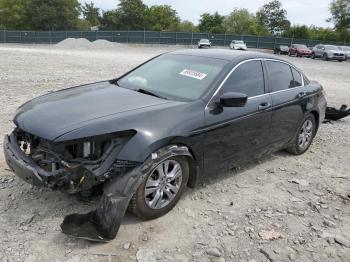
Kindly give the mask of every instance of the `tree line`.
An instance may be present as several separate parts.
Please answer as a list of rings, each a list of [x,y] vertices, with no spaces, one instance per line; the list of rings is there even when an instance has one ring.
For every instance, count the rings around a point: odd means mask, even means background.
[[[176,10],[168,5],[159,5],[147,6],[140,0],[120,0],[115,10],[102,10],[92,2],[80,4],[78,0],[0,0],[0,29],[27,30],[89,30],[93,27],[102,30],[142,30],[165,31],[200,32],[220,34],[225,33],[252,35],[276,35],[286,37],[315,39],[329,41],[345,41],[350,39],[350,0],[333,0],[329,5],[330,17],[326,20],[334,24],[334,29],[302,25],[292,25],[287,18],[287,12],[279,0],[274,0],[262,6],[255,14],[246,9],[234,8],[231,13],[225,16],[218,13],[205,13],[201,15],[198,26],[187,20],[181,20]]]

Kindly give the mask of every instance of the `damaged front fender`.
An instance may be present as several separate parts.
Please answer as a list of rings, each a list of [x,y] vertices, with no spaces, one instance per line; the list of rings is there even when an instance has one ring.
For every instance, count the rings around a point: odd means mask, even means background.
[[[192,158],[192,156],[187,147],[183,146],[172,145],[163,148],[151,154],[143,164],[136,167],[127,173],[114,176],[106,185],[102,197],[96,210],[85,214],[74,214],[66,216],[61,226],[62,232],[71,236],[92,241],[105,242],[109,241],[115,238],[130,201],[133,195],[146,176],[163,160],[175,156],[186,156]]]

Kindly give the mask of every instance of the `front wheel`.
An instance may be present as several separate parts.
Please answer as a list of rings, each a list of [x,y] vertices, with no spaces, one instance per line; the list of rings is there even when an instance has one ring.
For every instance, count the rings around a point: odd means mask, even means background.
[[[164,160],[157,165],[145,178],[137,190],[130,202],[129,209],[131,212],[140,217],[146,219],[154,219],[164,215],[172,209],[177,204],[186,187],[189,176],[189,167],[187,159],[182,156],[175,156]]]
[[[317,58],[315,56],[315,53],[312,53],[311,58],[313,59]]]
[[[291,146],[286,149],[289,152],[296,155],[300,155],[306,152],[310,146],[316,133],[316,123],[314,115],[310,114],[308,114],[304,119],[302,122],[301,126],[300,126],[297,134],[294,138],[292,142]]]

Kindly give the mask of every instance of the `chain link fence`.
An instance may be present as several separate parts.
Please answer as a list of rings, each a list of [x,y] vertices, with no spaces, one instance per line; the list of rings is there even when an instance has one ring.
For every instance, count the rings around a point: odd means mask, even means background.
[[[112,42],[125,43],[154,44],[179,45],[196,45],[201,38],[206,38],[210,40],[214,46],[228,46],[232,40],[242,40],[251,48],[273,49],[277,45],[279,45],[304,44],[310,47],[320,43],[327,44],[331,44],[341,46],[350,44],[345,42],[335,42],[304,39],[287,38],[270,36],[257,36],[247,35],[225,34],[194,33],[182,32],[169,32],[147,31],[23,31],[1,30],[0,33],[0,43],[21,43],[44,44],[54,44],[68,38],[85,38],[91,41],[102,39],[107,40]]]

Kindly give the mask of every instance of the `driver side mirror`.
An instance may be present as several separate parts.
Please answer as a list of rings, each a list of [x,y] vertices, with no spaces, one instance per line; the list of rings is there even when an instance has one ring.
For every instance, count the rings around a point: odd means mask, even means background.
[[[245,94],[236,92],[227,92],[220,97],[220,105],[223,107],[243,107],[246,105],[248,98],[249,97]]]

